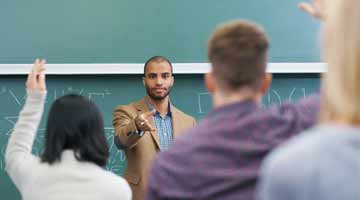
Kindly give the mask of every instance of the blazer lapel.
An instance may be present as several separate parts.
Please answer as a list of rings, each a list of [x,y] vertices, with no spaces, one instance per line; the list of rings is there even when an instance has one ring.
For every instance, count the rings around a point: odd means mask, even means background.
[[[171,106],[172,123],[173,129],[173,137],[176,138],[181,130],[181,121],[182,123],[181,119],[182,119],[177,109],[173,106]]]
[[[154,119],[152,116],[149,120],[150,125],[155,128],[155,131],[150,131],[150,133],[158,149],[160,149],[160,145],[159,138],[157,133],[155,124]],[[146,103],[145,98],[144,98],[137,102],[136,102],[135,106],[139,113],[141,113],[148,112],[149,110]]]

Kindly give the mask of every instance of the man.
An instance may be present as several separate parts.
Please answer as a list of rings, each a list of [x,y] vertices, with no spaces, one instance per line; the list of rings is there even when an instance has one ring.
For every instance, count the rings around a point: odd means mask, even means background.
[[[181,111],[171,104],[169,99],[169,95],[174,82],[173,69],[171,62],[165,58],[160,56],[156,56],[149,59],[144,66],[144,73],[143,82],[147,92],[147,96],[139,101],[126,105],[119,106],[115,109],[113,117],[113,125],[115,129],[115,137],[114,141],[117,147],[125,151],[127,162],[127,166],[124,176],[129,183],[133,193],[133,200],[144,200],[145,188],[150,167],[152,161],[157,152],[165,150],[172,144],[174,138],[178,137],[183,131],[196,125],[195,119]]]
[[[196,128],[190,130],[182,137],[177,140],[169,150],[160,154],[155,161],[149,178],[147,200],[193,199],[250,200],[254,199],[255,188],[257,180],[259,168],[262,160],[269,151],[292,136],[311,126],[315,123],[317,113],[319,109],[319,99],[317,95],[301,101],[297,104],[285,104],[264,109],[260,105],[262,95],[268,90],[271,80],[271,76],[265,73],[267,58],[268,40],[264,31],[258,26],[252,23],[238,20],[224,24],[215,30],[209,41],[208,56],[212,66],[212,72],[205,76],[205,84],[209,91],[213,93],[214,110],[209,113]]]

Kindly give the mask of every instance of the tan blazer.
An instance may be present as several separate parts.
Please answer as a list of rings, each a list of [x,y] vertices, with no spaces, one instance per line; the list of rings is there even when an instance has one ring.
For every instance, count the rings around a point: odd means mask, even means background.
[[[142,137],[138,136],[134,120],[139,113],[143,113],[149,111],[145,99],[142,99],[138,101],[127,105],[118,106],[115,110],[113,116],[113,125],[115,129],[115,134],[114,141],[117,147],[124,150],[127,160],[127,166],[125,171],[124,178],[128,181],[133,193],[133,200],[143,200],[144,198],[147,180],[151,165],[156,153],[160,151],[159,144],[160,146],[158,135],[156,131],[146,132]],[[174,139],[187,129],[196,125],[196,122],[194,118],[184,113],[171,105],[173,133]],[[156,128],[153,117],[150,121],[151,125]]]

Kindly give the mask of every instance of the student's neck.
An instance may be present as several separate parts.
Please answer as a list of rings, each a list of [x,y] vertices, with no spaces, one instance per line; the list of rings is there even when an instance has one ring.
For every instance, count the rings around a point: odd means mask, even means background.
[[[151,98],[152,97],[146,96],[147,101],[151,103],[151,104],[156,110],[157,111],[161,113],[161,114],[166,113],[168,112],[169,100],[169,96],[165,97],[165,98],[160,100]]]
[[[226,93],[216,92],[213,94],[213,100],[214,108],[216,108],[232,104],[240,102],[248,101],[252,101],[259,105],[260,105],[262,95],[259,93],[254,92],[249,90],[240,90],[242,91],[234,92],[230,92]]]

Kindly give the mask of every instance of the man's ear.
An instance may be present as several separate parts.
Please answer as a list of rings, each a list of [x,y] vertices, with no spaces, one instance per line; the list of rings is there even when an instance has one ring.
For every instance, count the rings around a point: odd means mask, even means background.
[[[216,91],[217,87],[217,85],[214,77],[212,72],[209,72],[204,75],[205,86],[210,93],[214,93]]]
[[[171,88],[174,84],[175,79],[173,75],[171,77],[172,81],[171,79]]]
[[[145,77],[142,77],[142,82],[145,87]]]
[[[266,93],[269,89],[271,85],[272,79],[272,74],[270,73],[266,73],[264,76],[261,87],[261,91],[262,95],[265,95]]]

